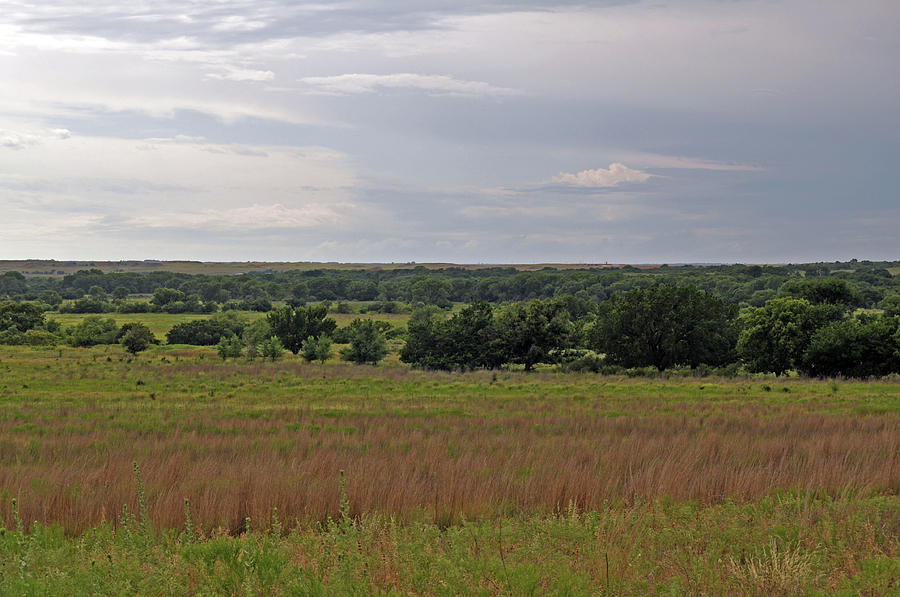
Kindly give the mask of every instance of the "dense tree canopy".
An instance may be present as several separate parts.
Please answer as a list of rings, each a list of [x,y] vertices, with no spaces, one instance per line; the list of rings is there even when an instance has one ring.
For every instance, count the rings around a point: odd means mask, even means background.
[[[336,327],[336,320],[327,317],[327,308],[323,305],[314,305],[307,307],[295,307],[287,306],[274,310],[267,315],[267,320],[274,335],[278,337],[285,348],[297,355],[302,349],[302,345],[309,337],[318,338],[323,335],[331,335]]]
[[[701,364],[720,365],[731,361],[738,332],[736,307],[729,305],[714,295],[694,288],[669,285],[655,285],[645,289],[636,288],[626,293],[614,296],[602,305],[596,322],[589,334],[591,347],[605,355],[607,362],[626,367],[653,366],[660,370],[679,365],[695,367]]]

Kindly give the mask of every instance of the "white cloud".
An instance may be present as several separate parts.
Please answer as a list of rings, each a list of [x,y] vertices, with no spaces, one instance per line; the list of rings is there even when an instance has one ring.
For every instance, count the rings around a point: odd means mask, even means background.
[[[553,178],[553,182],[582,187],[595,188],[616,186],[622,183],[631,182],[646,182],[652,175],[641,171],[632,169],[620,163],[611,163],[608,169],[585,170],[577,173],[561,173]]]
[[[329,204],[313,203],[298,207],[286,207],[280,204],[262,205],[258,204],[225,210],[208,210],[192,212],[149,213],[131,219],[128,224],[153,228],[169,228],[251,230],[278,228],[314,228],[322,226],[337,226],[345,220],[342,212],[352,210],[353,206],[349,204]]]
[[[341,75],[318,77],[306,77],[299,80],[314,88],[316,92],[340,95],[371,93],[381,89],[415,89],[438,95],[446,95],[468,97],[510,96],[522,94],[518,90],[496,86],[480,81],[462,80],[443,75],[425,75],[409,73],[399,73],[383,75],[354,73]]]
[[[37,145],[50,140],[64,140],[71,137],[71,133],[68,129],[61,129],[39,130],[30,130],[23,132],[17,132],[8,130],[0,129],[0,148],[4,148],[16,150],[20,150]]]
[[[218,73],[211,73],[207,74],[207,78],[222,80],[239,81],[250,81],[254,82],[269,81],[275,79],[275,74],[270,70],[263,70],[240,68],[227,65],[222,66],[224,72]]]
[[[645,168],[688,169],[719,171],[759,171],[763,169],[752,165],[722,162],[697,158],[640,152],[627,152],[622,154],[622,158]]]

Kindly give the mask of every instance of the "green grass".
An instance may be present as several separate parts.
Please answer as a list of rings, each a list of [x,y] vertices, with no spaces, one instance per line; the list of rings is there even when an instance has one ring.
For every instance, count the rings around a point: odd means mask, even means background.
[[[652,442],[667,429],[683,429],[688,445],[712,433],[714,447],[765,463],[766,452],[753,452],[753,444],[775,439],[790,422],[807,421],[810,437],[789,437],[771,458],[801,472],[814,454],[800,450],[804,442],[853,470],[877,459],[900,467],[896,441],[882,435],[900,418],[900,386],[895,379],[872,382],[816,381],[767,377],[653,379],[507,371],[454,374],[413,371],[399,365],[306,364],[292,355],[277,363],[221,361],[211,348],[156,346],[132,360],[118,345],[91,349],[0,347],[0,528],[0,595],[409,595],[900,595],[900,498],[894,483],[776,486],[745,498],[725,491],[703,500],[657,492],[649,497],[627,490],[596,500],[565,499],[544,507],[539,482],[573,466],[599,481],[639,474],[613,462],[642,447],[603,443],[606,435]],[[419,490],[423,498],[404,507],[365,508],[378,487],[387,487],[391,504]],[[243,521],[219,524],[220,511],[232,507],[252,515],[249,534]],[[509,498],[484,495],[498,478],[518,491]],[[843,423],[853,435],[846,445],[820,430]],[[649,460],[648,480],[661,483],[663,470]],[[161,326],[186,317],[152,314]],[[141,464],[141,490],[130,467],[133,460]],[[684,480],[686,488],[703,483],[702,475]],[[347,470],[346,489],[337,478],[340,469]],[[222,471],[197,466],[224,462]],[[730,445],[731,436],[750,447]]]
[[[345,515],[321,525],[294,529],[289,533],[251,530],[238,536],[196,536],[191,527],[157,533],[138,522],[101,525],[76,538],[66,537],[59,528],[36,526],[26,535],[12,527],[0,534],[0,591],[3,595],[347,595],[351,594],[418,595],[740,595],[900,595],[900,559],[897,555],[900,526],[900,503],[895,499],[851,496],[833,499],[781,493],[755,503],[709,507],[666,501],[630,505],[612,504],[586,513],[572,507],[555,515],[465,522],[449,526],[432,523],[398,524],[384,515],[353,518]]]

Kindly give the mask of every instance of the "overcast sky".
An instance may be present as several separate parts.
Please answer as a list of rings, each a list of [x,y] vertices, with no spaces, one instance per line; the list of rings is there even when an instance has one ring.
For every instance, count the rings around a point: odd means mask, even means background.
[[[0,0],[0,258],[377,261],[526,262],[773,262],[900,258],[900,3],[895,0],[763,0],[541,1],[407,0],[304,3],[291,0],[48,0],[44,2]]]

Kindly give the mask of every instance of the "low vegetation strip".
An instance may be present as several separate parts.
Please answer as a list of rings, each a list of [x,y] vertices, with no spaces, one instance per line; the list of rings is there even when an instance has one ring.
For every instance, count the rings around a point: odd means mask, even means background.
[[[212,351],[191,351],[158,347],[134,359],[117,347],[38,349],[18,347],[3,351],[0,364],[0,514],[9,522],[13,496],[24,522],[61,525],[67,533],[79,534],[105,520],[115,524],[125,504],[131,513],[139,510],[132,466],[136,461],[142,470],[149,521],[157,528],[180,528],[184,522],[184,499],[189,498],[194,525],[205,532],[239,533],[248,517],[265,525],[276,507],[285,529],[322,522],[339,514],[338,470],[346,471],[346,493],[352,516],[381,513],[401,522],[483,520],[505,515],[545,515],[573,505],[590,511],[607,502],[627,504],[669,499],[715,504],[760,500],[778,489],[841,496],[848,491],[895,497],[900,489],[900,386],[895,382],[827,382],[761,379],[648,380],[542,372],[429,373],[405,368],[303,363],[298,357],[275,363],[220,362]]]

